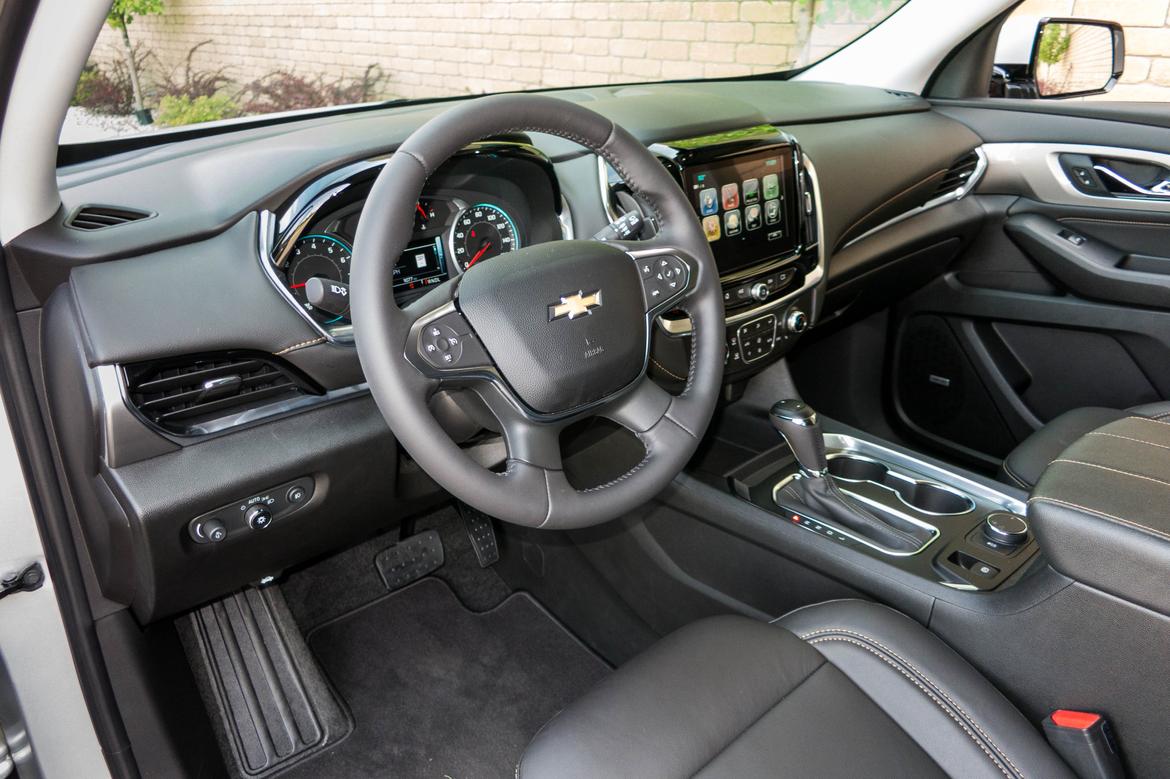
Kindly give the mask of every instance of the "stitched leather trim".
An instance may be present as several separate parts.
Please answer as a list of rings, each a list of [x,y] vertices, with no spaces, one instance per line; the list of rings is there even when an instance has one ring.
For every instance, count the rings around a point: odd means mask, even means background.
[[[1009,460],[1005,459],[1002,464],[1002,469],[1005,475],[1007,476],[1018,485],[1026,490],[1030,490],[1033,485],[1031,485],[1026,482],[1014,472],[1009,464]]]
[[[841,641],[853,644],[870,652],[881,659],[912,682],[962,728],[967,734],[1005,775],[1022,779],[1024,775],[1006,754],[966,711],[963,707],[912,663],[873,637],[845,628],[826,628],[807,633],[799,636],[811,644],[832,641]],[[982,739],[976,736],[971,728],[978,732]],[[951,705],[945,705],[939,696]],[[994,755],[987,747],[994,749]]]
[[[1083,461],[1064,458],[1059,458],[1052,463],[1061,463],[1093,468],[1117,474],[1152,482],[1166,487],[1170,487],[1170,482],[1160,479],[1104,465]]]
[[[326,338],[322,336],[317,338],[308,340],[292,345],[274,353],[274,355],[280,356],[290,352],[325,342]]]
[[[1170,534],[1134,521],[1113,515],[1100,510],[1087,507],[1059,499],[1042,496],[1035,496],[1028,501],[1029,505],[1036,502],[1045,502],[1073,509],[1079,510],[1142,532],[1156,536],[1166,541],[1170,541]]]
[[[1110,437],[1148,445],[1164,449],[1170,449],[1170,445],[1163,444],[1123,435],[1098,431],[1092,431],[1086,435]]]

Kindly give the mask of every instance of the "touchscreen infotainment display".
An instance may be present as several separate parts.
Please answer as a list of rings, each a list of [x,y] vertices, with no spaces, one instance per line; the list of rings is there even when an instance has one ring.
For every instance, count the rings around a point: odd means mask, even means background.
[[[721,273],[725,274],[794,251],[797,243],[797,227],[790,208],[796,197],[791,149],[779,147],[747,155],[689,166],[684,173],[685,183]]]

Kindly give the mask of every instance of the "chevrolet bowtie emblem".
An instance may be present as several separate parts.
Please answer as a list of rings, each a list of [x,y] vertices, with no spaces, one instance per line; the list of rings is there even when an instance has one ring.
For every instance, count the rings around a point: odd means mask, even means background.
[[[558,304],[553,304],[548,306],[549,322],[566,317],[573,319],[591,314],[592,310],[602,305],[602,297],[600,289],[585,295],[580,291],[570,295],[562,296]]]

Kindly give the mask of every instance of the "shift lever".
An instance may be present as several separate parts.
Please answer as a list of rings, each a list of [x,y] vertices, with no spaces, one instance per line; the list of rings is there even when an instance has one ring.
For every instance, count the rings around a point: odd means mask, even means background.
[[[922,536],[923,530],[894,516],[884,518],[873,513],[863,504],[838,488],[834,478],[829,475],[824,436],[815,411],[800,399],[784,399],[773,405],[769,414],[771,423],[786,441],[800,468],[798,478],[790,479],[781,494],[794,500],[818,518],[876,544],[881,548],[896,554],[919,551],[929,539],[929,534]]]
[[[770,411],[770,420],[773,426],[784,438],[796,459],[805,477],[825,477],[828,467],[823,434],[816,413],[809,405],[798,399],[785,399],[774,404]]]

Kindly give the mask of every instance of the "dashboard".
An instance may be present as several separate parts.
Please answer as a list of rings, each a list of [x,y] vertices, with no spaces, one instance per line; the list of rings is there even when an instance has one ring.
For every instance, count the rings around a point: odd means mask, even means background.
[[[476,143],[435,171],[410,214],[370,214],[365,200],[389,153],[443,104],[384,108],[181,141],[61,169],[62,213],[4,247],[28,353],[41,363],[42,389],[100,592],[112,604],[128,605],[145,624],[359,539],[442,495],[403,455],[365,387],[344,297],[357,227],[362,219],[413,219],[413,236],[395,264],[394,297],[405,306],[439,283],[518,248],[596,234],[639,207],[596,155],[565,139],[533,132]],[[927,201],[941,172],[980,143],[976,135],[915,97],[837,85],[759,81],[599,88],[558,93],[611,117],[658,154],[693,200],[696,221],[705,221],[724,287],[729,388],[778,359],[798,340],[788,323],[793,307],[818,324],[840,306],[826,304],[840,275],[870,281],[883,262],[872,240],[848,242]],[[652,377],[674,390],[687,374],[690,321],[672,312],[653,327]],[[455,437],[490,459],[499,448],[484,434],[484,421],[444,396],[435,401]],[[89,233],[70,226],[70,216],[93,204],[136,209],[142,218]],[[221,543],[209,543],[209,519],[258,504],[271,506],[271,526],[259,531],[234,513]]]

